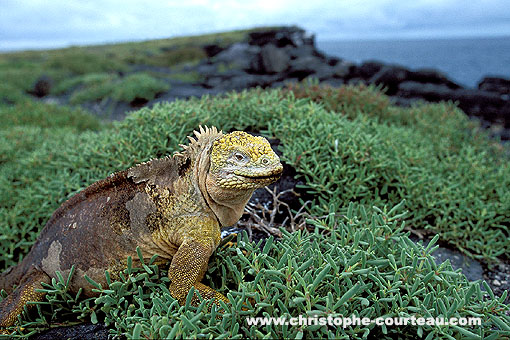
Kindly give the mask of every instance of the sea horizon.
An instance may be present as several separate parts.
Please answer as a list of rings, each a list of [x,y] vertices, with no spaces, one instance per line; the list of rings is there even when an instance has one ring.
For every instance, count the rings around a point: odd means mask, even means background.
[[[390,37],[386,36],[382,37],[372,37],[352,38],[348,37],[332,38],[323,38],[316,36],[316,42],[320,42],[320,43],[336,41],[349,42],[362,42],[385,41],[420,41],[443,40],[473,40],[480,39],[484,40],[493,39],[501,39],[510,38],[510,34],[503,34],[501,35],[482,35],[478,36],[476,35],[454,36],[400,36]]]
[[[441,72],[454,81],[465,87],[476,87],[479,81],[487,76],[510,78],[510,36],[505,36],[438,38],[415,38],[352,40],[317,40],[317,48],[326,54],[359,64],[371,60],[375,60],[387,63],[400,65],[413,70],[422,69],[434,69]]]
[[[61,49],[79,46],[104,45],[112,44],[133,43],[153,40],[170,39],[190,36],[199,36],[203,34],[196,34],[153,37],[126,39],[122,38],[116,39],[107,39],[103,40],[97,39],[78,39],[74,40],[60,39],[47,40],[33,39],[0,40],[0,53],[11,52]],[[390,37],[386,36],[382,37],[364,37],[356,38],[350,37],[326,38],[316,35],[316,44],[336,42],[344,42],[348,43],[355,42],[382,42],[397,41],[401,42],[418,41],[416,42],[451,40],[473,40],[480,39],[484,40],[497,39],[510,39],[510,35],[506,34],[500,35],[486,35],[446,36],[442,37],[438,36],[430,36],[414,37],[410,36]],[[204,32],[204,34],[224,33],[223,31]]]

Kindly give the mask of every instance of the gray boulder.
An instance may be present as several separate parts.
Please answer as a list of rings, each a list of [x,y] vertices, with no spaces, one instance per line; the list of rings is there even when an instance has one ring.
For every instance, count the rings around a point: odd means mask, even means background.
[[[284,48],[285,51],[289,56],[292,60],[316,55],[316,50],[314,46],[306,45],[302,45],[304,46],[296,47],[292,46],[288,46]]]
[[[236,90],[240,91],[244,89],[258,86],[263,87],[268,87],[274,82],[281,80],[280,75],[264,75],[247,73],[240,70],[230,70],[230,71],[210,77],[203,84],[204,87],[222,91]]]
[[[290,61],[290,64],[288,72],[288,76],[291,77],[297,78],[301,80],[317,72],[320,68],[324,67],[323,61],[316,57],[309,55]],[[333,74],[333,72],[330,73]]]
[[[366,80],[370,79],[372,77],[378,72],[385,66],[385,64],[379,61],[367,61],[363,63],[357,68],[357,75],[362,78]]]
[[[409,74],[409,70],[401,66],[397,65],[386,65],[380,69],[377,73],[370,78],[368,82],[372,84],[381,85],[385,87],[387,95],[392,95],[397,93],[399,88],[399,84],[407,79]]]
[[[350,78],[352,74],[356,71],[356,65],[353,63],[348,61],[342,60],[341,59],[334,67],[334,77],[343,79],[346,78]]]
[[[218,68],[216,64],[210,63],[204,63],[194,66],[188,71],[194,71],[201,75],[201,76],[206,78],[217,74],[218,72]]]
[[[330,67],[327,63],[323,63],[322,65],[316,68],[315,73],[311,76],[318,79],[321,81],[323,81],[331,79],[335,77],[335,68],[331,66]]]
[[[510,79],[508,79],[497,77],[485,77],[478,83],[478,88],[481,90],[492,92],[496,92],[500,94],[509,95],[510,95]]]
[[[291,46],[297,47],[305,45],[314,45],[314,36],[308,33],[304,30],[298,27],[293,26],[291,27],[283,27],[276,29],[262,30],[249,33],[249,42],[251,45],[264,46],[268,44],[272,44],[278,47]]]
[[[462,87],[451,80],[443,73],[433,69],[421,69],[414,71],[410,71],[408,75],[408,80],[417,82],[422,83],[427,83],[440,85],[444,85],[451,89],[458,89]]]
[[[224,50],[225,48],[217,44],[207,44],[203,46],[203,49],[206,54],[208,58],[210,58],[215,56]]]
[[[399,90],[397,95],[406,98],[417,98],[432,102],[445,101],[451,101],[458,102],[458,105],[466,114],[481,117],[490,122],[510,122],[510,101],[504,96],[494,92],[482,91],[475,89],[450,89],[447,85],[425,84],[412,81],[407,81],[399,84]]]
[[[252,69],[257,73],[268,74],[273,74],[280,73],[286,70],[289,66],[290,58],[284,49],[278,48],[272,44],[266,44],[261,50],[257,62],[253,65]]]
[[[217,54],[214,58],[214,63],[224,63],[230,65],[235,65],[239,68],[245,70],[250,70],[254,61],[258,58],[261,50],[259,46],[253,46],[246,43],[235,43],[228,48]]]

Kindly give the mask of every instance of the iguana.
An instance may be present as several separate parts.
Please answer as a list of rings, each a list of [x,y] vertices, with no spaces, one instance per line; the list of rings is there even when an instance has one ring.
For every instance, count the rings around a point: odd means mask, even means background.
[[[80,287],[85,296],[94,296],[93,287],[84,277],[85,275],[106,287],[105,269],[113,275],[126,268],[126,257],[138,258],[136,248],[140,249],[144,258],[149,258],[158,253],[159,264],[169,263],[170,294],[183,304],[191,287],[195,288],[203,298],[227,301],[226,297],[200,282],[206,272],[209,258],[221,240],[220,227],[233,225],[239,220],[249,199],[255,190],[276,181],[282,173],[282,164],[266,139],[238,131],[225,134],[215,128],[200,128],[199,132],[194,131],[196,138],[189,137],[190,143],[179,152],[161,159],[155,159],[116,173],[91,185],[62,204],[52,215],[30,251],[19,265],[10,268],[0,276],[0,288],[6,290],[8,295],[0,304],[0,329],[14,324],[28,301],[43,301],[44,294],[35,290],[42,288],[41,282],[49,283],[59,270],[66,277],[74,264],[76,271],[70,283],[70,292],[76,293]],[[198,301],[195,294],[194,303]]]

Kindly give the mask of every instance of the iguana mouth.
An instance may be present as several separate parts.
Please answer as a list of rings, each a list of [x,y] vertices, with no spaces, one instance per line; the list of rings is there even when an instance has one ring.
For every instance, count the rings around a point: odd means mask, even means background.
[[[261,172],[253,171],[254,172],[247,171],[238,171],[240,170],[234,171],[234,174],[240,177],[245,178],[248,180],[261,181],[271,180],[274,181],[280,178],[282,174],[282,168],[278,168],[267,171]]]
[[[242,177],[256,180],[275,179],[279,178],[281,175],[281,173],[277,173],[279,174],[274,175],[276,174],[262,176],[258,176],[240,175]]]

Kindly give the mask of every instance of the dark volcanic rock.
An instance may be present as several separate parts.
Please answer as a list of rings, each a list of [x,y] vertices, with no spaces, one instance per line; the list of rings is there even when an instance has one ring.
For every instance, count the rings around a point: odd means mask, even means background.
[[[384,63],[377,61],[369,61],[362,63],[357,69],[357,75],[366,80],[370,79],[372,77],[384,67],[385,65]]]
[[[347,61],[343,60],[339,62],[334,66],[334,77],[339,78],[351,78],[353,74],[355,74],[356,70],[356,66],[354,63]]]
[[[234,77],[225,82],[224,87],[230,90],[241,90],[246,88],[250,88],[259,86],[263,88],[268,87],[275,81],[279,79],[279,77],[270,75],[257,76],[248,74],[247,75]]]
[[[316,73],[318,69],[319,69],[325,66],[322,60],[314,56],[308,55],[291,61],[288,73],[289,77],[297,78],[301,80],[312,74]]]
[[[258,62],[253,69],[258,73],[267,74],[271,74],[280,73],[284,71],[288,68],[289,64],[290,58],[286,53],[284,49],[278,48],[272,44],[268,44],[263,47],[262,48],[260,53]]]
[[[496,94],[492,92],[480,91],[469,89],[464,89],[460,90],[456,90],[453,95],[449,100],[458,101],[459,103],[459,107],[467,114],[481,117],[492,122],[496,122],[505,123],[506,128],[510,127],[510,101],[507,99],[503,99],[501,95]]]
[[[454,269],[461,269],[466,278],[470,281],[482,280],[484,271],[482,266],[479,262],[468,257],[456,250],[452,250],[444,247],[440,247],[432,254],[437,264],[439,265],[448,259]]]
[[[203,84],[206,88],[215,89],[226,91],[233,90],[242,90],[248,88],[259,86],[264,87],[269,87],[272,83],[281,79],[281,77],[277,75],[259,75],[247,73],[239,70],[230,70],[230,71],[209,77]]]
[[[484,91],[495,92],[501,94],[509,95],[510,93],[510,79],[501,78],[495,77],[486,77],[482,79],[478,85],[479,89]]]
[[[427,83],[440,85],[444,85],[451,89],[458,89],[462,87],[446,77],[447,76],[440,72],[432,69],[422,69],[415,71],[410,71],[408,75],[408,80],[417,82],[422,83]]]
[[[267,30],[263,31],[258,31],[250,33],[249,34],[249,41],[250,45],[264,46],[265,44],[272,43],[276,42],[277,40],[276,35],[280,32],[277,30]]]
[[[386,89],[386,93],[389,95],[393,95],[398,92],[399,84],[407,79],[409,74],[409,70],[403,67],[396,65],[386,65],[381,68],[378,72],[369,79],[369,83],[379,85],[383,85]]]
[[[320,80],[321,81],[330,80],[334,78],[335,76],[336,71],[334,67],[330,66],[327,64],[323,64],[315,70],[315,72],[312,76],[312,77]]]
[[[43,75],[36,80],[30,93],[40,98],[44,97],[50,94],[52,86],[52,80],[49,76]]]
[[[289,46],[285,47],[284,49],[287,54],[292,60],[311,56],[318,56],[318,55],[317,51],[314,46],[308,45],[304,45],[299,47]]]
[[[104,324],[98,324],[85,323],[73,326],[61,327],[48,330],[36,335],[30,337],[30,340],[46,340],[61,339],[84,340],[88,339],[93,340],[108,340],[108,330]]]
[[[278,47],[282,47],[290,45],[296,47],[304,45],[314,45],[314,35],[307,35],[306,31],[300,28],[296,27],[282,27],[284,28],[266,30],[260,31],[256,31],[249,34],[249,41],[250,45],[263,46],[270,43],[275,45]]]
[[[286,77],[282,80],[281,80],[274,82],[271,84],[271,88],[277,88],[284,87],[288,85],[295,84],[299,82],[299,79],[295,78],[290,78]]]
[[[224,50],[225,48],[220,46],[216,44],[209,44],[203,46],[204,51],[206,54],[208,58],[214,57],[215,56]]]
[[[202,63],[196,66],[193,71],[194,71],[201,75],[201,76],[206,78],[218,74],[218,67],[216,63],[208,62],[204,63]]]
[[[454,91],[443,85],[429,84],[425,84],[413,81],[406,81],[399,84],[399,89],[398,96],[406,98],[420,98],[429,101],[435,102],[443,100],[448,100]]]
[[[173,86],[166,94],[155,99],[153,102],[170,101],[177,99],[188,99],[192,97],[200,97],[204,95],[216,95],[221,93],[222,91],[218,89],[207,89],[196,85],[190,84],[181,84],[178,86]]]
[[[490,286],[496,296],[502,296],[506,290],[510,290],[510,263],[506,262],[502,262],[492,267],[487,267],[484,273],[484,277]],[[503,303],[510,304],[510,293],[506,299]]]
[[[387,95],[393,95],[397,94],[399,88],[399,84],[408,81],[424,84],[442,85],[450,89],[460,89],[462,87],[446,77],[445,75],[435,70],[425,69],[414,71],[412,71],[400,65],[385,65],[376,61],[371,61],[362,64],[357,70],[357,74],[371,84],[381,85],[385,87]]]
[[[148,103],[137,101],[125,106],[129,109],[139,105],[150,105],[154,102],[207,94],[217,94],[232,90],[241,90],[257,86],[266,87],[279,87],[288,82],[314,78],[325,84],[336,86],[342,85],[373,84],[383,87],[396,105],[407,106],[418,100],[434,102],[443,101],[454,101],[468,115],[479,118],[483,126],[489,129],[491,134],[510,140],[510,79],[487,77],[480,82],[478,89],[466,89],[435,69],[410,70],[402,66],[388,64],[374,60],[364,62],[360,65],[334,57],[325,55],[316,49],[313,35],[307,34],[303,29],[296,27],[283,27],[251,32],[246,42],[235,43],[227,47],[216,44],[204,45],[204,50],[208,57],[205,62],[189,66],[179,72],[197,72],[200,76],[198,83],[174,84],[170,76],[168,81],[171,87],[168,92]],[[34,86],[32,93],[38,96],[46,96],[51,88],[51,80],[42,77]],[[171,75],[177,71],[170,68],[153,68],[149,70]],[[93,111],[99,113],[105,110],[105,105],[94,103],[89,105]],[[122,103],[115,108],[116,112],[125,108]],[[144,70],[137,66],[134,71]]]
[[[332,56],[326,56],[326,63],[331,66],[335,66],[339,64],[342,60],[342,59]]]
[[[469,115],[479,116],[491,122],[504,121],[506,122],[510,120],[510,101],[497,93],[477,90],[475,89],[460,89],[454,90],[449,88],[445,85],[423,84],[411,81],[406,81],[399,85],[398,96],[406,98],[418,98],[433,102],[444,101],[457,101],[460,108]]]
[[[242,70],[250,70],[254,62],[256,62],[260,54],[261,49],[257,46],[252,46],[245,43],[237,43],[232,45],[228,48],[216,55],[214,59],[214,63],[224,63],[228,65],[233,65]]]

